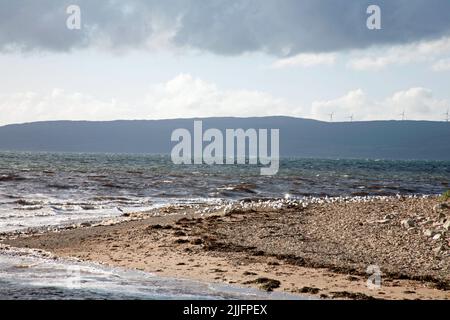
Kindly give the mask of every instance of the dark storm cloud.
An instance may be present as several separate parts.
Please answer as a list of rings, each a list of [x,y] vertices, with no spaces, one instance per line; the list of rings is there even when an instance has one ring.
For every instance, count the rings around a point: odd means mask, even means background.
[[[0,47],[4,50],[11,48],[18,48],[23,51],[34,50],[66,51],[75,48],[92,46],[95,41],[109,41],[112,46],[122,47],[126,46],[138,47],[152,34],[152,30],[148,22],[150,6],[145,5],[140,1],[97,1],[75,0],[71,1],[63,0],[42,0],[38,1],[30,0],[0,0]],[[71,3],[81,6],[82,30],[69,30],[66,26],[67,15],[66,10]]]
[[[362,48],[376,44],[394,44],[436,38],[450,34],[450,0],[248,0],[167,0],[163,1],[147,0],[71,0],[0,0],[0,50],[23,50],[65,51],[106,43],[113,49],[144,47],[147,40],[153,35],[165,29],[178,29],[171,41],[175,46],[190,47],[225,55],[234,55],[246,52],[261,51],[276,55],[289,53],[335,51],[345,49]],[[66,7],[71,4],[81,5],[83,30],[73,32],[65,27]],[[378,4],[382,10],[382,30],[371,31],[366,28],[366,9],[371,4]]]

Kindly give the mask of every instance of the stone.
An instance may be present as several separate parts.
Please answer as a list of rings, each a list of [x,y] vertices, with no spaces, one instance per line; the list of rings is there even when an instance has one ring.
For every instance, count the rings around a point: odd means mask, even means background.
[[[427,237],[433,237],[436,233],[436,232],[430,229],[427,229],[423,231],[423,234]]]
[[[411,228],[415,226],[415,223],[413,219],[405,219],[401,221],[401,223],[402,227],[407,228]]]
[[[442,234],[438,233],[433,236],[433,240],[439,240],[442,236]]]
[[[443,212],[439,212],[437,216],[438,219],[441,220],[446,218],[446,214]]]
[[[433,206],[433,211],[436,212],[447,209],[450,209],[450,205],[446,203],[440,203]]]
[[[443,226],[444,229],[446,230],[450,230],[450,220],[448,220]]]
[[[439,253],[443,251],[444,249],[443,245],[441,245],[437,247],[432,250],[436,253]]]

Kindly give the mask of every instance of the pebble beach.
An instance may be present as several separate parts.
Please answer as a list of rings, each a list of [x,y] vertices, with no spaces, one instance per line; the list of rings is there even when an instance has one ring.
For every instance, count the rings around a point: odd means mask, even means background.
[[[52,230],[3,235],[3,246],[41,249],[62,257],[75,257],[81,260],[140,270],[164,276],[249,287],[271,292],[282,292],[325,299],[450,299],[450,203],[437,196],[401,196],[335,197],[291,199],[287,195],[285,199],[248,199],[212,205],[169,205],[146,212],[128,213],[113,221],[81,224]],[[375,288],[367,283],[371,275],[367,273],[369,265],[380,269],[381,284]]]

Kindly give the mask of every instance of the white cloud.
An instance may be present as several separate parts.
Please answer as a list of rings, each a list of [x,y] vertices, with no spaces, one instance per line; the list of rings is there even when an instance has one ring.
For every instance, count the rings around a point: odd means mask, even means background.
[[[159,118],[194,117],[223,116],[261,116],[293,113],[293,108],[281,99],[276,98],[265,92],[245,90],[221,90],[214,84],[195,78],[188,74],[181,74],[166,83],[155,86],[147,96],[144,103],[148,106],[148,111],[145,117]]]
[[[299,116],[301,110],[294,108],[284,101],[264,92],[248,90],[221,90],[214,84],[195,78],[188,74],[180,74],[168,82],[154,85],[147,94],[143,96],[139,105],[131,105],[114,100],[104,101],[91,96],[78,93],[71,93],[58,89],[46,94],[31,92],[25,92],[10,94],[0,94],[0,110],[2,114],[0,124],[4,124],[50,120],[104,120],[127,119],[151,119],[216,116],[261,116],[287,114]]]
[[[434,71],[450,71],[450,59],[442,59],[435,62],[432,67]]]
[[[125,110],[120,108],[114,99],[107,101],[102,101],[91,96],[78,93],[69,93],[59,89],[54,89],[49,93],[23,92],[8,94],[0,94],[0,110],[2,114],[0,124],[16,123],[49,120],[84,120],[111,119],[125,115]]]
[[[379,49],[371,49],[368,54],[364,54],[356,53],[351,59],[348,64],[349,67],[356,70],[379,70],[387,67],[391,65],[402,65],[417,62],[424,62],[433,61],[440,58],[441,56],[450,54],[450,37],[445,37],[438,40],[417,42],[410,44],[393,46],[389,48]]]
[[[249,90],[223,90],[213,84],[186,74],[181,74],[166,82],[154,85],[140,100],[140,104],[132,105],[113,100],[106,101],[80,93],[72,93],[57,89],[45,94],[32,92],[9,94],[0,94],[1,125],[5,124],[49,120],[105,120],[128,119],[153,119],[224,116],[236,116],[240,117],[281,115],[312,118],[329,121],[329,114],[333,112],[335,121],[349,121],[349,116],[354,115],[354,120],[374,120],[401,119],[400,115],[404,110],[409,120],[443,120],[443,114],[447,109],[450,101],[436,98],[429,89],[418,87],[400,91],[381,99],[372,99],[361,89],[353,90],[342,96],[335,99],[314,101],[309,108],[295,107],[291,104],[265,92]]]
[[[328,113],[335,112],[335,121],[347,121],[349,116],[354,115],[354,120],[380,120],[401,119],[404,110],[407,119],[412,120],[443,120],[443,114],[450,103],[450,101],[435,98],[429,89],[417,87],[397,92],[388,97],[379,100],[371,99],[360,89],[352,91],[341,97],[336,99],[325,101],[317,101],[312,104],[311,112],[313,117],[324,120],[329,120]]]
[[[287,58],[280,59],[274,62],[272,66],[274,68],[297,67],[311,67],[321,65],[333,65],[336,60],[336,54],[332,53],[320,53],[318,54],[299,54],[295,56]]]
[[[386,105],[391,108],[392,108],[399,112],[404,109],[409,119],[429,119],[442,120],[442,114],[446,109],[450,101],[435,98],[431,90],[425,88],[417,87],[402,91],[396,93],[387,99],[386,100]]]
[[[334,113],[335,115],[334,119],[341,121],[346,121],[350,116],[354,115],[356,119],[361,119],[364,110],[368,108],[370,103],[367,98],[365,94],[362,89],[357,89],[349,92],[345,95],[336,99],[316,101],[312,103],[311,110],[311,114],[313,118],[324,120],[329,120],[329,114]]]

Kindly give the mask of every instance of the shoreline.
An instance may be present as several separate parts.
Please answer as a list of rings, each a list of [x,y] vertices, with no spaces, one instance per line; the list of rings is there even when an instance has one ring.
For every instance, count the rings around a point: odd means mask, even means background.
[[[145,271],[157,275],[215,283],[229,284],[321,298],[352,299],[450,299],[450,234],[444,226],[449,216],[449,209],[436,197],[387,197],[363,201],[346,200],[342,201],[317,201],[307,204],[294,201],[253,202],[247,201],[218,208],[213,206],[198,210],[183,207],[161,208],[151,216],[143,215],[127,221],[105,225],[86,225],[70,229],[32,235],[28,234],[11,236],[1,242],[16,247],[42,249],[63,257],[75,257],[84,260]],[[381,288],[373,290],[367,287],[367,266],[377,264],[381,270]]]

